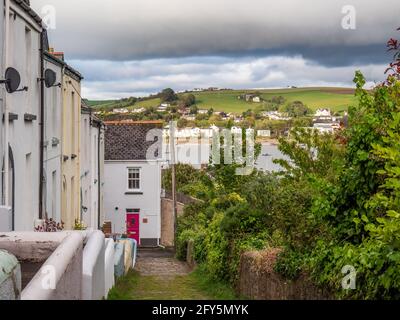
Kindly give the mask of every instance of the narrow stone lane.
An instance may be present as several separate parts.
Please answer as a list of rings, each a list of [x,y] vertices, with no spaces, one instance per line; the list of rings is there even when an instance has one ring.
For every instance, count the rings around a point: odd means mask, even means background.
[[[138,254],[135,270],[131,271],[127,276],[119,281],[110,298],[113,299],[138,300],[204,300],[210,298],[199,289],[194,278],[190,276],[191,271],[189,267],[183,262],[177,260],[172,252],[160,249],[141,249]]]
[[[179,275],[183,276],[189,274],[191,270],[186,263],[179,261],[175,258],[173,253],[165,250],[157,249],[141,249],[138,254],[138,257],[136,265],[135,270],[139,272],[141,276],[153,276],[174,277]]]

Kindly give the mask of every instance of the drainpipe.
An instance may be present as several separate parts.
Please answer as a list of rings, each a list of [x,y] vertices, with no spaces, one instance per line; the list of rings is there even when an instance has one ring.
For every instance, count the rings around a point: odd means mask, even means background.
[[[98,152],[97,156],[98,160],[98,229],[101,230],[101,185],[101,168],[100,157],[101,153],[100,149],[101,145],[101,129],[102,125],[100,121],[98,124]]]
[[[41,95],[40,102],[40,159],[39,163],[40,167],[39,192],[39,219],[43,219],[45,215],[43,213],[44,206],[43,201],[43,195],[44,165],[44,126],[45,118],[44,113],[45,109],[44,92],[44,32],[41,32],[40,41],[40,80],[41,78],[40,85],[40,97]]]
[[[8,94],[5,90],[4,102],[5,106],[4,120],[4,147],[5,151],[4,160],[4,198],[5,196],[4,202],[5,206],[9,208],[9,183],[8,185],[9,177],[9,111]],[[10,0],[5,0],[5,25],[4,29],[5,33],[4,50],[4,68],[7,68],[9,63],[8,51],[9,47],[9,36],[10,30],[9,32],[10,22]]]

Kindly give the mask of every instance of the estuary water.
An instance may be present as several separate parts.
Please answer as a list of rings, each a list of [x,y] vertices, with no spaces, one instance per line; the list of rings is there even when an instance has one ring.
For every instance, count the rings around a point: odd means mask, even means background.
[[[197,168],[201,168],[201,166],[209,163],[211,152],[211,144],[203,144],[185,143],[183,144],[178,144],[176,147],[176,161],[180,163],[189,164]],[[276,159],[287,159],[279,150],[277,144],[271,143],[262,143],[262,149],[260,155],[256,161],[256,167],[260,170],[273,172],[280,171],[281,167],[273,162]],[[168,148],[164,148],[164,158],[168,158]]]

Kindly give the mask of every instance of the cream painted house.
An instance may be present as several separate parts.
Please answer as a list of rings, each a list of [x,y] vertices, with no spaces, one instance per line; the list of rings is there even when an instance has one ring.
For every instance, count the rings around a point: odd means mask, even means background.
[[[73,229],[76,220],[80,220],[80,164],[81,148],[80,143],[81,139],[80,135],[81,119],[81,81],[83,78],[80,74],[69,66],[65,66],[63,72],[62,87],[63,97],[62,120],[62,162],[61,213],[62,220],[65,224],[65,229]]]

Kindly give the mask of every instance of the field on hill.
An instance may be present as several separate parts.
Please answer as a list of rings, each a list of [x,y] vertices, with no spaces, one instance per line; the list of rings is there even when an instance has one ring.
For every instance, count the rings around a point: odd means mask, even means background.
[[[351,89],[315,88],[308,88],[306,89],[292,89],[270,90],[259,90],[263,99],[268,100],[275,96],[283,96],[288,102],[301,101],[313,110],[320,108],[329,108],[334,111],[342,111],[347,110],[350,105],[354,104],[356,100]],[[213,107],[216,111],[235,112],[242,112],[247,110],[256,108],[263,105],[263,103],[257,103],[247,102],[237,99],[239,95],[256,91],[222,91],[218,92],[204,92],[195,94],[199,108],[206,108]]]
[[[349,106],[354,105],[356,102],[353,89],[345,88],[296,88],[292,89],[279,89],[257,90],[235,90],[213,91],[198,92],[194,93],[196,97],[197,104],[200,109],[207,109],[212,108],[216,111],[221,111],[239,113],[262,106],[264,103],[255,103],[239,100],[237,96],[247,93],[259,92],[264,100],[268,100],[275,96],[283,96],[288,102],[301,101],[306,105],[313,110],[320,108],[329,108],[333,111],[343,111],[347,110]],[[138,108],[142,107],[146,108],[160,105],[160,99],[151,99],[139,102],[132,106],[128,106],[129,109]],[[117,106],[118,101],[113,101],[89,101],[89,105],[96,107],[105,107],[111,109]]]

